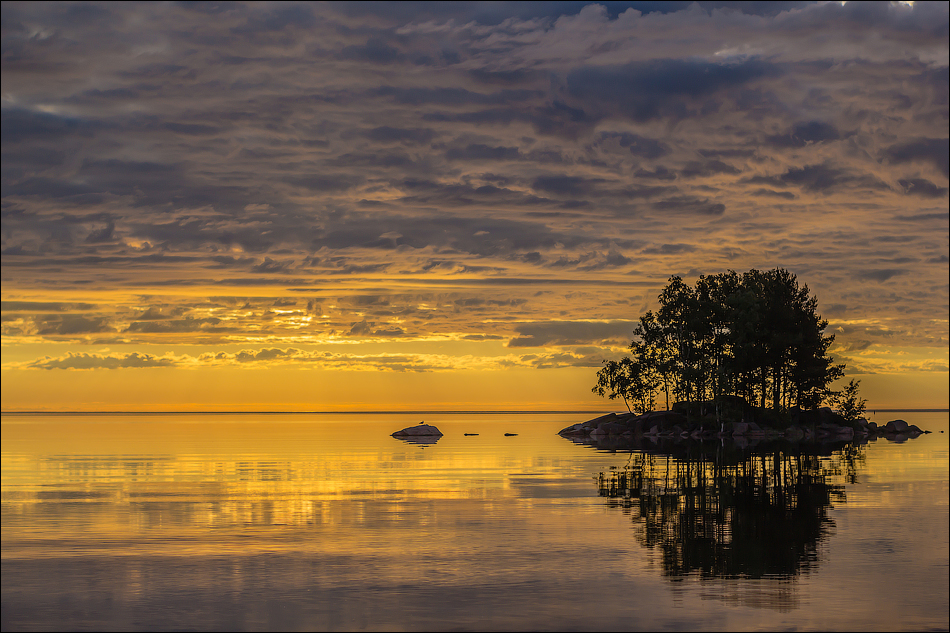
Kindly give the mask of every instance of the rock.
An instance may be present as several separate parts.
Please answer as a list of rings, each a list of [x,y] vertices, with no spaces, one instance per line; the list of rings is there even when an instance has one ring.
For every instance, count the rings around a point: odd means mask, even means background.
[[[614,422],[605,422],[599,425],[598,430],[608,435],[620,435],[629,429],[625,425]]]
[[[504,435],[507,437],[513,436],[517,436],[519,434],[515,433],[506,432]]]
[[[618,417],[616,413],[611,413],[595,418],[585,423],[595,428],[604,422],[615,421]]]
[[[836,428],[836,432],[833,436],[834,439],[839,441],[842,440],[849,441],[853,439],[854,435],[854,429],[851,427],[847,427],[844,426]]]
[[[907,422],[899,419],[890,421],[884,426],[884,431],[888,433],[899,433],[903,432],[907,430],[909,426]]]
[[[392,437],[400,438],[426,436],[442,436],[443,434],[437,427],[422,423],[413,427],[409,427],[393,433]]]
[[[585,430],[586,424],[584,423],[579,423],[567,427],[561,430],[558,434],[562,436],[567,436],[586,435],[588,430]]]

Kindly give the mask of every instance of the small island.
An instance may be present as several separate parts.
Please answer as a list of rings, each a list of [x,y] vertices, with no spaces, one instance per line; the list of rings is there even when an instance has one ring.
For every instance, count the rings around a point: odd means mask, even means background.
[[[895,441],[903,441],[929,432],[901,420],[894,420],[880,426],[861,417],[851,420],[827,406],[812,410],[793,409],[778,415],[768,409],[761,409],[747,404],[740,398],[732,397],[718,403],[706,402],[695,405],[691,416],[689,403],[678,402],[668,411],[652,411],[640,414],[632,413],[610,413],[591,420],[566,427],[558,433],[562,436],[584,442],[613,445],[627,443],[701,441],[728,439],[740,444],[758,443],[779,440],[798,442],[861,442],[883,438]],[[719,416],[711,412],[718,408]]]
[[[560,436],[595,440],[606,438],[695,440],[734,438],[742,442],[778,439],[797,441],[847,441],[883,437],[900,441],[926,432],[899,419],[880,426],[863,418],[867,402],[859,396],[859,381],[851,380],[841,391],[830,386],[844,376],[845,365],[835,363],[827,353],[836,337],[824,334],[828,324],[817,312],[817,298],[788,271],[779,268],[763,272],[754,269],[740,275],[734,271],[699,278],[692,287],[674,275],[658,297],[660,307],[641,316],[629,348],[631,355],[618,360],[605,360],[592,391],[610,399],[623,399],[627,413],[612,413],[560,430]],[[665,401],[665,410],[656,410],[659,397]]]

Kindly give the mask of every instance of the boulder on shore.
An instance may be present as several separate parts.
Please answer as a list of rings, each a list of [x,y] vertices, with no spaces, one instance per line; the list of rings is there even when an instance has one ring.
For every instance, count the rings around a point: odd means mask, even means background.
[[[409,427],[393,433],[392,437],[400,438],[426,436],[442,436],[443,434],[436,426],[421,423],[418,425]]]

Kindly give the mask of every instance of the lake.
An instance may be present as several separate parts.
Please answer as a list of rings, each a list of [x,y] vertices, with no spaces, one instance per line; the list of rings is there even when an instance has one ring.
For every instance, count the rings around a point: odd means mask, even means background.
[[[876,413],[869,418],[879,423],[898,418],[934,432],[909,441],[773,450],[715,445],[675,452],[588,447],[557,436],[557,431],[594,414],[398,414],[4,415],[2,419],[2,630],[529,630],[948,630],[948,413],[940,412]],[[416,444],[392,438],[390,433],[424,420],[446,434],[435,444]]]

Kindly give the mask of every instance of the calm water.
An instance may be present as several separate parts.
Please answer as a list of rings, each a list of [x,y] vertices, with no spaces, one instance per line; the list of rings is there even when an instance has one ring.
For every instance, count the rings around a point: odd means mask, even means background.
[[[261,415],[2,417],[2,626],[4,630],[98,629],[483,630],[487,629],[848,630],[948,630],[948,432],[948,413],[909,413],[872,415],[878,423],[899,417],[935,432],[901,444],[883,441],[817,455],[730,449],[668,455],[626,450],[612,452],[572,443],[555,432],[590,415],[425,415],[446,434],[434,445],[416,445],[391,438],[392,432],[419,421],[420,416]]]

